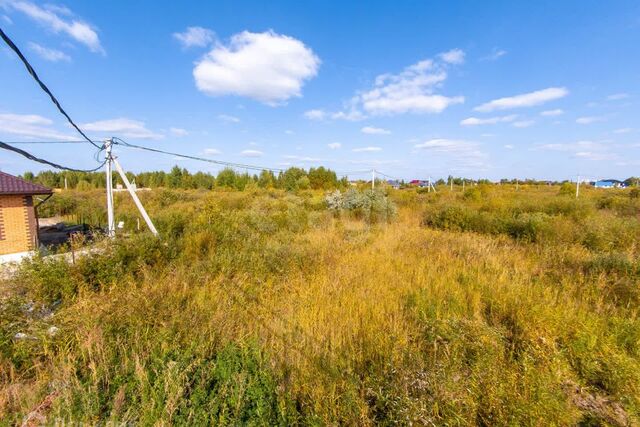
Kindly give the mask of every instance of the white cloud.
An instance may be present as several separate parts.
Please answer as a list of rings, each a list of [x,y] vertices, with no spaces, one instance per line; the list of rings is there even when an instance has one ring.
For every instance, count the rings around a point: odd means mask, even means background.
[[[239,123],[241,120],[237,117],[225,114],[221,114],[216,117],[220,120],[233,123]]]
[[[585,151],[575,152],[574,157],[589,160],[599,161],[604,160],[611,160],[618,159],[616,155],[612,153],[595,152]]]
[[[65,8],[52,8],[50,7],[46,9],[27,1],[15,1],[7,3],[9,6],[23,13],[32,19],[43,25],[55,33],[65,33],[73,39],[82,44],[88,47],[91,51],[104,54],[104,50],[100,42],[97,32],[89,24],[73,18],[69,19],[70,11]],[[66,20],[59,15],[66,15]]]
[[[296,133],[292,130],[285,130],[284,133],[288,135],[292,135]]]
[[[427,59],[407,67],[400,74],[383,74],[376,77],[373,89],[356,95],[352,101],[353,105],[360,106],[367,113],[374,115],[390,115],[408,113],[440,113],[451,105],[463,103],[465,98],[461,96],[449,97],[433,93],[446,80],[447,74],[444,65]]]
[[[440,54],[439,57],[445,62],[451,64],[460,64],[464,63],[465,53],[460,49],[452,49],[452,50]]]
[[[386,129],[368,126],[361,128],[361,132],[366,134],[379,135],[384,135],[391,134],[391,131],[390,131]]]
[[[314,109],[305,112],[304,115],[307,119],[312,120],[322,120],[326,118],[328,114],[324,111],[319,109]]]
[[[304,82],[316,76],[320,62],[319,58],[302,42],[294,38],[272,32],[256,33],[244,32],[233,35],[228,45],[218,44],[196,64],[193,73],[197,88],[208,95],[213,96],[234,95],[252,98],[272,106],[281,104],[293,97],[300,97]]]
[[[564,111],[561,109],[552,109],[554,110],[549,110],[543,111],[539,114],[542,116],[546,116],[549,117],[554,116],[558,116],[564,114]]]
[[[244,157],[262,157],[264,153],[262,152],[261,151],[248,149],[249,150],[244,150],[239,154]]]
[[[369,146],[367,147],[355,148],[351,150],[354,152],[377,152],[382,150],[382,148],[381,147],[373,146]]]
[[[477,144],[469,141],[463,140],[458,140],[439,138],[425,141],[414,145],[414,148],[422,150],[430,150],[440,152],[455,152],[466,151],[472,148],[475,148]]]
[[[183,137],[181,136],[186,136],[190,133],[186,130],[181,128],[170,127],[170,131],[174,136]]]
[[[6,15],[2,15],[2,18],[4,22],[10,25],[14,24],[13,23],[13,21]]]
[[[211,30],[201,27],[195,26],[193,27],[188,27],[184,32],[180,33],[173,33],[174,38],[179,41],[184,48],[194,47],[204,47],[212,43],[215,39],[215,33]]]
[[[587,140],[581,140],[581,141],[566,143],[555,143],[545,144],[537,146],[537,149],[551,151],[571,153],[573,157],[594,160],[610,159],[616,156],[614,154],[610,153],[611,145],[609,144]]]
[[[477,142],[472,141],[440,138],[425,141],[414,145],[414,148],[420,151],[427,151],[448,157],[451,161],[451,165],[457,168],[473,168],[477,169],[484,168],[487,155],[481,151]]]
[[[508,53],[507,51],[502,49],[494,48],[491,53],[485,57],[480,59],[487,61],[494,61],[500,58]]]
[[[335,142],[327,144],[328,148],[329,148],[333,150],[340,149],[342,145],[338,142]]]
[[[626,93],[617,93],[615,94],[614,94],[607,96],[607,100],[621,100],[626,99],[630,97],[630,95]]]
[[[510,144],[506,144],[503,146],[505,149],[509,149],[510,150],[514,148],[514,145]]]
[[[54,62],[63,61],[70,61],[71,59],[67,54],[59,50],[44,47],[31,41],[28,45],[30,49],[44,59],[48,61]]]
[[[32,138],[37,138],[61,140],[71,140],[78,139],[64,134],[52,128],[53,121],[44,117],[37,115],[26,115],[6,113],[0,113],[0,133],[7,133]]]
[[[470,117],[461,121],[459,125],[466,126],[474,126],[479,125],[494,124],[506,122],[511,122],[517,118],[517,115],[508,115],[506,116],[502,116],[487,118],[482,118]]]
[[[576,123],[581,124],[590,124],[595,122],[604,121],[604,117],[592,116],[587,116],[583,117],[579,117],[577,120],[576,118]]]
[[[362,120],[367,117],[359,111],[352,109],[347,112],[343,111],[333,112],[327,112],[321,109],[312,109],[304,113],[305,117],[310,120],[315,120],[319,121],[331,118],[331,119],[338,120],[357,121]]]
[[[452,105],[464,103],[464,96],[458,96],[450,97],[435,93],[441,87],[447,78],[447,70],[451,65],[463,63],[465,53],[457,48],[437,55],[436,59],[425,59],[406,67],[398,74],[387,73],[379,75],[375,78],[373,86],[367,90],[357,92],[349,101],[345,102],[342,111],[332,112],[327,112],[323,110],[310,110],[305,115],[309,119],[322,120],[327,119],[357,121],[365,119],[369,116],[406,114],[407,113],[421,114],[430,113],[439,113]]]
[[[524,128],[529,127],[535,124],[535,121],[533,120],[521,120],[523,121],[518,121],[513,123],[513,126],[519,128]]]
[[[145,123],[143,122],[126,118],[114,118],[116,119],[111,119],[82,124],[80,128],[86,131],[104,133],[110,136],[119,136],[136,139],[160,139],[164,137],[162,134],[159,134],[147,129]]]
[[[536,106],[544,103],[564,97],[569,93],[567,89],[563,87],[553,87],[510,97],[499,98],[486,103],[474,108],[475,111],[484,112],[489,112],[498,110]]]
[[[204,154],[210,156],[220,155],[221,153],[221,151],[215,148],[207,148],[204,150]]]
[[[624,134],[632,132],[634,130],[631,128],[621,128],[613,131],[613,133],[620,134]]]
[[[289,155],[285,155],[284,158],[290,160],[295,160],[296,162],[309,163],[317,163],[323,161],[323,159],[310,157],[306,156]]]

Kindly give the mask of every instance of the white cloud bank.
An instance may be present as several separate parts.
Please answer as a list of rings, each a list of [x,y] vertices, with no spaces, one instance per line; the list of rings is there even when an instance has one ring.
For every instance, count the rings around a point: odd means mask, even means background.
[[[586,125],[586,124],[590,124],[601,121],[604,121],[605,119],[604,117],[594,116],[587,116],[583,117],[580,117],[576,119],[576,123]]]
[[[189,133],[187,130],[180,128],[171,127],[169,130],[170,131],[172,135],[179,137],[187,136]]]
[[[545,89],[514,96],[496,99],[481,105],[474,108],[475,111],[484,112],[489,112],[499,110],[518,108],[529,107],[538,105],[567,96],[569,92],[565,87],[552,87]]]
[[[481,151],[478,143],[473,141],[442,138],[437,138],[415,144],[414,148],[419,151],[426,151],[437,154],[449,159],[452,169],[461,170],[470,169],[483,170],[486,166],[487,154]]]
[[[244,150],[239,154],[244,157],[250,157],[254,158],[258,157],[262,157],[264,153],[260,151],[256,150],[252,150],[248,149],[249,150]]]
[[[361,129],[361,132],[365,134],[378,135],[386,135],[391,134],[391,131],[381,128],[366,126]]]
[[[82,124],[80,128],[86,131],[103,133],[107,136],[121,136],[126,138],[139,139],[162,139],[164,136],[147,129],[145,123],[143,122],[126,118],[117,118],[98,121]]]
[[[261,33],[253,33],[245,31],[231,37],[228,45],[219,43],[197,63],[193,71],[197,88],[204,93],[211,96],[235,95],[251,98],[272,106],[282,104],[292,97],[300,97],[302,87],[306,81],[316,76],[321,60],[302,42],[289,36],[276,34],[272,31]]]
[[[460,124],[463,126],[472,126],[494,124],[514,121],[518,116],[516,115],[506,115],[508,116],[503,116],[486,118],[482,118],[470,117],[461,121]]]
[[[86,46],[93,52],[105,54],[104,50],[101,44],[96,30],[90,25],[82,21],[69,16],[74,16],[69,9],[50,6],[41,7],[28,1],[15,1],[7,3],[8,7],[12,8],[26,15],[55,33],[64,33],[76,41]]]
[[[354,152],[375,152],[382,151],[382,149],[381,147],[373,146],[369,146],[367,147],[355,148],[351,150]]]
[[[47,48],[31,41],[28,45],[30,50],[34,52],[42,58],[48,61],[54,62],[65,61],[69,62],[71,59],[67,54],[59,50]]]
[[[425,59],[406,67],[397,74],[387,73],[379,75],[375,78],[373,86],[369,89],[357,92],[343,107],[343,111],[329,112],[319,109],[309,110],[304,116],[313,120],[336,119],[354,121],[362,120],[370,116],[395,115],[408,113],[419,114],[433,114],[440,113],[450,106],[464,102],[464,96],[447,96],[437,93],[447,78],[447,71],[450,66],[463,63],[465,55],[459,48],[438,54],[434,59]]]
[[[220,120],[231,123],[239,123],[241,120],[237,117],[225,114],[221,114],[216,117]]]
[[[360,93],[352,100],[352,104],[363,109],[365,113],[376,115],[391,115],[407,113],[423,114],[428,113],[440,113],[451,105],[463,103],[465,98],[461,96],[450,97],[434,93],[448,77],[444,64],[430,59],[427,59],[407,67],[400,74],[383,74],[376,77],[374,87],[367,91]],[[439,55],[446,64],[458,64],[464,59],[464,53],[455,53],[451,51]]]
[[[196,47],[204,47],[215,41],[215,33],[211,30],[201,27],[196,26],[192,27],[188,27],[184,32],[180,33],[179,32],[173,33],[173,37],[185,48]]]
[[[340,149],[342,145],[338,142],[333,142],[335,143],[331,143],[327,144],[327,147],[333,150]]]
[[[22,136],[30,138],[36,138],[62,140],[72,140],[77,139],[62,133],[52,128],[53,121],[47,118],[37,115],[30,114],[26,115],[8,113],[0,114],[0,133],[4,133]]]

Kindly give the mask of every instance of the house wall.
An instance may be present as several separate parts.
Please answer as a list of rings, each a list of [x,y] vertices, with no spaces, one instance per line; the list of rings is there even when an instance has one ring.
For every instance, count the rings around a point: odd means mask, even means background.
[[[17,195],[0,195],[0,255],[23,252],[34,250],[37,246],[37,225],[33,203],[31,196]]]

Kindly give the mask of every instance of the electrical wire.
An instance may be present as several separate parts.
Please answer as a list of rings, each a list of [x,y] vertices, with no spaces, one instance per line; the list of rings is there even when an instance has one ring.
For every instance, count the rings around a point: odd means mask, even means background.
[[[400,181],[400,179],[386,174],[381,172],[377,170],[375,170],[376,173],[385,177],[393,180]]]
[[[265,170],[277,172],[284,172],[284,169],[264,167],[260,166],[245,164],[221,161],[195,156],[166,151],[152,148],[129,143],[119,138],[115,137],[111,139],[113,144],[162,154],[170,155],[183,158],[200,161],[236,168],[255,170],[259,170],[260,171]]]
[[[50,98],[61,114],[65,116],[68,121],[80,134],[87,141],[96,148],[100,149],[101,147],[90,139],[75,123],[62,107],[59,102],[46,85],[41,81],[36,72],[17,46],[14,43],[4,32],[0,27],[0,36],[4,41],[19,57],[25,66],[28,72],[44,92],[49,95]]]
[[[88,172],[86,173],[94,172],[101,168],[106,162],[106,160],[97,167],[93,169],[78,169],[60,165],[44,159],[39,158],[21,149],[12,146],[4,142],[0,141],[0,149],[4,149],[10,151],[12,151],[25,157],[30,160],[34,161],[51,166],[57,169],[75,172]]]
[[[55,141],[5,141],[5,143],[14,145],[19,144],[83,144],[87,141],[81,140],[67,140],[69,141],[61,140],[57,140]]]

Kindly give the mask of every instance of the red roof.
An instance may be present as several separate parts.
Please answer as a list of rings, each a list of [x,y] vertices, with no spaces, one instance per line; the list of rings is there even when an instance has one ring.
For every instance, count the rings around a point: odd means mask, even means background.
[[[52,194],[52,190],[40,185],[31,183],[25,180],[0,171],[0,195],[24,195],[47,194]]]

